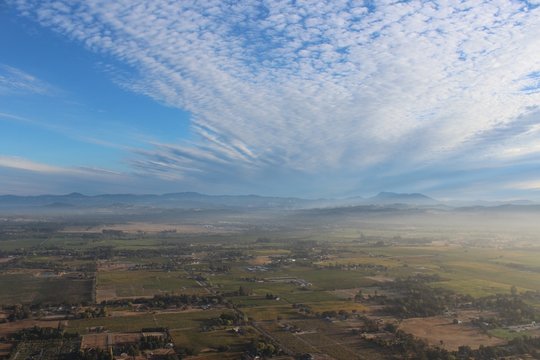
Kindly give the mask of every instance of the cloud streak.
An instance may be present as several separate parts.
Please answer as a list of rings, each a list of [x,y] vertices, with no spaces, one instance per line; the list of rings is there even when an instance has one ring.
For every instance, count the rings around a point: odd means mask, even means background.
[[[82,167],[63,167],[51,165],[33,161],[22,157],[6,156],[0,155],[0,168],[7,168],[27,171],[37,173],[46,174],[71,175],[83,177],[92,176],[117,176],[121,174],[119,173],[105,169]]]
[[[49,95],[57,91],[52,86],[28,73],[14,67],[3,64],[0,63],[0,95],[24,95],[28,94]]]
[[[172,144],[155,143],[149,148],[134,150],[130,162],[136,171],[169,179],[196,181],[256,182],[277,171],[285,177],[297,173],[310,180],[331,172],[336,179],[349,178],[348,186],[362,188],[369,180],[368,174],[380,172],[401,176],[421,167],[453,166],[458,171],[481,161],[496,163],[502,158],[539,157],[540,141],[536,134],[540,121],[537,111],[539,105],[540,41],[540,9],[534,1],[379,1],[245,1],[232,3],[221,1],[77,1],[9,0],[21,13],[83,44],[91,50],[114,56],[132,69],[132,73],[118,72],[114,79],[121,86],[192,114],[193,140]],[[523,117],[529,120],[523,128]]]

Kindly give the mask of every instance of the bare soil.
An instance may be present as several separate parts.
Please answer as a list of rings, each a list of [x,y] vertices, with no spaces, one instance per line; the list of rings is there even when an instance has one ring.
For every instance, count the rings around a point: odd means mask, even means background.
[[[249,260],[249,264],[254,265],[265,265],[271,263],[271,258],[268,256],[257,256],[254,258]]]
[[[469,320],[467,319],[474,315],[470,313],[462,313],[457,316],[460,320],[463,319],[461,324],[453,324],[453,317],[443,316],[439,316],[423,318],[413,318],[404,320],[400,325],[399,329],[425,340],[431,345],[436,345],[452,351],[458,350],[459,346],[465,345],[469,346],[473,349],[477,349],[480,345],[489,346],[504,344],[505,340],[489,336],[483,333],[477,328],[471,325]]]

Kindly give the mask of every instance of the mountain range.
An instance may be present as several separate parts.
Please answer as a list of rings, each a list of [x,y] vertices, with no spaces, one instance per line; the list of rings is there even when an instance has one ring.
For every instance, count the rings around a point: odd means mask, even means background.
[[[442,202],[420,193],[405,193],[381,192],[374,196],[366,198],[358,197],[352,197],[341,199],[305,199],[293,197],[276,197],[253,195],[209,195],[192,192],[180,192],[159,195],[151,194],[109,194],[88,196],[78,193],[74,193],[63,195],[46,195],[28,196],[6,195],[0,196],[0,209],[7,210],[16,210],[29,209],[51,211],[67,210],[77,208],[81,209],[104,208],[114,209],[145,208],[212,209],[237,208],[250,209],[300,209],[346,207],[371,205],[378,206],[433,207],[443,208],[448,207],[465,207],[480,206],[485,207],[507,205],[530,205],[535,204],[525,200],[505,202],[470,201],[466,202]]]

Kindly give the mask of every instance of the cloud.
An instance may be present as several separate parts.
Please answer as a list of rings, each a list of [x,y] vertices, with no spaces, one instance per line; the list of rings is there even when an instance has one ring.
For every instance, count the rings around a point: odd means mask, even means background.
[[[123,192],[133,184],[137,183],[130,174],[125,174],[101,168],[66,166],[60,166],[43,163],[20,157],[0,155],[0,188],[2,194],[33,194],[56,193],[66,193],[76,191],[81,191],[95,194],[109,191],[114,192]],[[138,186],[144,185],[139,181]]]
[[[116,172],[104,169],[83,167],[63,167],[46,164],[19,157],[0,155],[0,168],[8,168],[44,174],[57,174],[72,175],[84,177],[91,176],[116,176],[121,174]]]
[[[57,91],[52,86],[41,80],[17,68],[0,63],[0,95],[20,95],[29,94],[50,95]]]
[[[374,3],[357,1],[243,1],[234,3],[219,1],[101,1],[9,0],[21,13],[85,45],[88,49],[113,56],[130,67],[133,73],[118,72],[114,80],[126,88],[191,113],[194,139],[174,144],[154,143],[150,148],[136,149],[130,162],[137,171],[169,179],[255,183],[273,173],[292,174],[313,182],[331,172],[336,180],[349,177],[348,186],[364,187],[370,176],[386,173],[396,178],[429,166],[434,173],[441,166],[450,166],[457,172],[485,161],[496,163],[510,154],[515,158],[537,154],[540,149],[540,138],[520,131],[523,117],[528,117],[527,129],[534,132],[540,120],[534,111],[540,104],[538,85],[540,42],[540,8],[531,1],[383,1]],[[513,150],[520,146],[526,149],[521,154]]]
[[[540,190],[540,180],[533,180],[529,181],[519,182],[508,184],[508,187],[513,189],[534,190]]]
[[[28,160],[23,158],[7,156],[0,156],[0,167],[17,169],[43,173],[69,173],[73,171],[62,168],[39,163]]]

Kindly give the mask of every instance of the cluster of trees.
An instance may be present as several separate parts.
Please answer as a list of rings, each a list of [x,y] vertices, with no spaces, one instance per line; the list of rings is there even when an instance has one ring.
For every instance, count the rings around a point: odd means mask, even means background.
[[[540,337],[526,337],[528,336],[517,337],[502,346],[485,346],[481,345],[478,349],[472,349],[468,346],[460,346],[457,351],[450,351],[438,346],[431,346],[425,341],[415,337],[411,334],[399,330],[396,325],[391,323],[379,324],[374,321],[364,317],[364,326],[361,330],[356,330],[355,333],[377,333],[384,332],[392,336],[364,336],[365,340],[386,349],[390,350],[406,359],[435,360],[490,360],[504,357],[528,354],[532,356],[536,359],[540,359]]]
[[[454,308],[459,307],[459,304],[473,301],[472,297],[458,294],[446,289],[433,287],[429,286],[428,283],[441,280],[438,275],[417,275],[417,276],[400,279],[381,285],[393,292],[399,293],[401,296],[394,297],[390,297],[383,295],[368,296],[368,301],[375,302],[382,305],[386,305],[384,312],[399,318],[420,317],[425,317],[439,315],[449,308]],[[358,294],[355,299],[360,301],[364,300],[362,294]]]
[[[251,289],[240,286],[238,290],[227,294],[225,295],[232,296],[249,296],[252,294],[252,290]]]
[[[231,268],[229,265],[225,264],[219,264],[210,263],[209,266],[208,265],[210,271],[218,273],[227,273],[229,272]]]
[[[63,338],[76,338],[80,336],[76,333],[66,333],[62,328],[56,328],[40,327],[35,326],[31,328],[22,329],[17,332],[13,334],[12,338],[17,341],[40,340],[65,339]]]
[[[113,357],[110,352],[99,348],[97,349],[86,349],[81,352],[77,355],[72,358],[75,360],[113,360]]]
[[[455,294],[447,290],[439,288],[433,288],[415,280],[397,280],[394,285],[394,289],[398,290],[402,296],[393,298],[386,298],[382,303],[387,305],[385,311],[390,314],[399,318],[420,317],[425,317],[438,315],[443,313],[448,307],[456,305],[457,301]]]
[[[9,313],[5,320],[11,322],[29,318],[33,316],[43,316],[47,310],[51,310],[56,314],[60,313],[73,318],[95,318],[108,316],[106,305],[100,305],[91,307],[87,307],[85,302],[82,309],[79,305],[77,307],[64,304],[62,305],[44,307],[40,304],[24,305],[20,304],[4,307]]]
[[[267,357],[271,357],[277,355],[281,353],[279,346],[278,346],[267,339],[260,338],[258,339],[253,339],[250,343],[247,348],[247,355],[252,357],[256,356]]]
[[[271,293],[266,293],[265,298],[268,300],[275,300],[279,298],[280,297]]]
[[[182,294],[178,295],[162,294],[158,294],[151,298],[140,298],[129,300],[124,299],[104,301],[100,304],[104,305],[114,306],[129,306],[134,304],[143,305],[150,308],[158,308],[160,309],[174,307],[192,306],[213,305],[224,304],[225,300],[223,296],[219,295],[209,295],[205,296],[199,295],[192,295]]]
[[[123,353],[133,356],[139,355],[141,351],[146,350],[151,350],[165,348],[171,341],[170,337],[164,332],[165,336],[144,336],[136,343],[118,344],[114,346],[113,351],[113,355],[120,355]]]
[[[351,315],[352,314],[347,311],[342,309],[337,311],[336,310],[324,311],[320,313],[316,313],[315,315],[319,318],[324,318],[322,319],[331,318],[338,318],[342,320],[344,320],[348,319]]]
[[[457,358],[448,351],[439,347],[430,347],[427,342],[426,342],[400,330],[396,330],[392,337],[370,337],[365,339],[374,344],[390,350],[395,353],[400,354],[401,358],[407,359],[430,360],[454,360]]]
[[[129,270],[133,271],[144,270],[154,270],[173,271],[177,270],[179,267],[176,263],[172,262],[161,263],[151,262],[152,263],[137,264],[130,267]]]
[[[293,303],[292,306],[293,308],[298,310],[299,312],[304,313],[307,315],[312,314],[313,312],[312,308],[308,305],[300,303]]]
[[[218,317],[209,319],[204,322],[202,326],[202,331],[209,331],[217,328],[221,328],[226,326],[239,325],[244,325],[247,321],[247,317],[243,314],[237,311],[235,312],[229,312],[223,313]]]
[[[18,304],[4,308],[9,311],[9,316],[8,314],[7,319],[10,323],[11,322],[28,318],[32,315],[32,310],[30,306]]]
[[[481,298],[473,300],[473,306],[481,310],[489,310],[496,311],[499,315],[497,319],[491,319],[491,322],[502,326],[507,325],[516,325],[540,320],[540,315],[534,307],[526,303],[522,297],[525,296],[518,295],[516,291],[510,294],[500,294]]]
[[[166,336],[143,336],[140,341],[139,343],[139,347],[141,350],[150,349],[150,350],[154,349],[163,348],[167,346],[171,341],[171,339]]]
[[[385,272],[389,269],[386,266],[378,264],[367,263],[351,264],[353,263],[346,264],[342,264],[334,263],[329,265],[324,268],[328,269],[351,270],[358,270],[367,272],[372,273],[376,273]]]
[[[104,317],[108,316],[108,311],[106,306],[99,306],[97,307],[87,307],[83,310],[77,313],[76,316],[78,318],[95,318]]]

